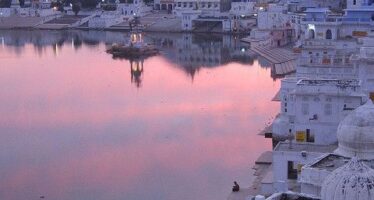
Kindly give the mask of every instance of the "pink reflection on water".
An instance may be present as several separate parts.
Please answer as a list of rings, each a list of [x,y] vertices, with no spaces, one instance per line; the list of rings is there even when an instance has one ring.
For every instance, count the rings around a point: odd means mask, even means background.
[[[200,70],[193,81],[164,58],[154,57],[145,61],[142,86],[139,90],[131,82],[129,61],[112,60],[109,55],[105,54],[103,45],[90,49],[83,47],[79,51],[66,47],[61,48],[58,56],[48,56],[54,53],[48,50],[40,58],[30,46],[26,46],[20,59],[16,59],[12,54],[6,55],[6,65],[0,66],[0,84],[8,86],[0,89],[1,113],[0,122],[3,132],[0,136],[2,146],[7,149],[7,157],[0,162],[6,166],[0,171],[5,177],[0,182],[0,199],[13,199],[38,198],[40,194],[52,199],[202,199],[225,198],[234,179],[245,185],[249,185],[252,164],[261,152],[271,148],[270,142],[256,135],[270,117],[275,115],[278,109],[277,103],[269,102],[279,87],[279,83],[271,80],[269,71],[258,66],[257,61],[252,67],[233,63],[225,66]]]

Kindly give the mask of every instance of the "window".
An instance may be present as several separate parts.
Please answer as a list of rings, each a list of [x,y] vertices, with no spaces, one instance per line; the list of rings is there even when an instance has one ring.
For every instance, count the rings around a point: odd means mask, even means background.
[[[297,169],[295,169],[294,164],[294,162],[292,161],[288,161],[288,168],[287,166],[288,170],[287,169],[288,173],[288,179],[295,180],[297,180],[297,174],[298,176]]]
[[[306,140],[307,142],[311,142],[314,143],[315,142],[314,135],[310,133],[310,129],[306,129]]]
[[[328,116],[332,115],[332,104],[325,104],[324,107],[324,114]]]
[[[345,98],[344,101],[344,103],[352,103],[352,99],[350,98]]]
[[[305,103],[302,103],[301,111],[303,115],[309,115],[309,104]]]
[[[309,32],[309,38],[311,39],[315,39],[315,31],[312,29],[310,29]]]
[[[326,39],[332,39],[332,32],[329,28],[326,32]]]

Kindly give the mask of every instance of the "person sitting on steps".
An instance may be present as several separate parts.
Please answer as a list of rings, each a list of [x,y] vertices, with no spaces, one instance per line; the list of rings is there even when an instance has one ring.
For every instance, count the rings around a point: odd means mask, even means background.
[[[234,181],[234,185],[232,189],[233,192],[238,192],[240,189],[240,187],[236,181]]]

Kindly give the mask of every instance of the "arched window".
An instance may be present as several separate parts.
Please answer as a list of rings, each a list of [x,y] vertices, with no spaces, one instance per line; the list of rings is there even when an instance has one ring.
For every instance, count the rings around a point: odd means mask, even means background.
[[[357,2],[355,1],[357,0],[353,0],[353,5],[356,5]]]
[[[315,39],[315,31],[312,29],[310,29],[309,32],[309,38],[311,39]]]
[[[332,39],[332,32],[329,28],[326,32],[326,39]]]

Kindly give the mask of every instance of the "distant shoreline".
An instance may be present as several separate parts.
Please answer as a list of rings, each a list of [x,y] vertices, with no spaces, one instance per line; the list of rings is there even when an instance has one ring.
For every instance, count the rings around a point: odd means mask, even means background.
[[[103,28],[99,29],[97,28],[79,27],[59,28],[47,28],[27,27],[0,27],[0,30],[41,30],[50,31],[52,30],[57,31],[62,30],[60,31],[67,30],[72,30],[93,31],[102,31],[121,32],[130,32],[130,30],[128,29],[108,28]],[[150,30],[145,29],[140,31],[144,32],[149,33],[155,32],[153,33],[177,33],[181,34],[185,33],[190,34],[211,34],[232,35],[246,35],[250,33],[248,32],[229,32],[213,31],[209,32],[199,31],[181,31],[173,30],[169,31],[165,30],[154,30],[150,29]]]

